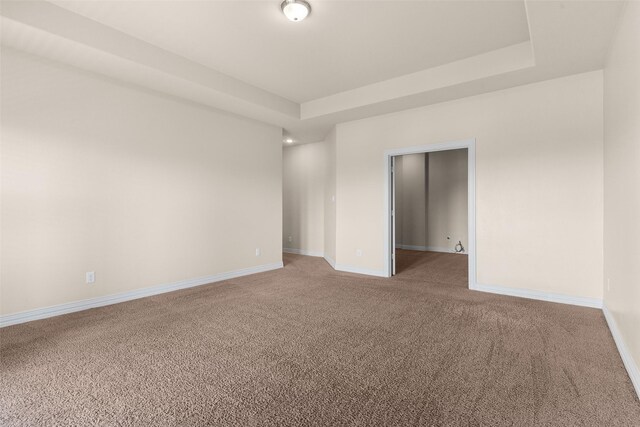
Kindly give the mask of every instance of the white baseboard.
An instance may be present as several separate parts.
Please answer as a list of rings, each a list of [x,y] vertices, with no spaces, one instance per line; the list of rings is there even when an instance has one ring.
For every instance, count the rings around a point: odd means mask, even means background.
[[[438,252],[445,253],[462,254],[466,256],[467,252],[454,252],[456,251],[445,247],[426,246],[422,246],[406,245],[400,244],[395,246],[398,249],[410,250],[419,251],[423,251]]]
[[[283,248],[283,252],[286,253],[296,254],[309,256],[318,257],[323,257],[325,253],[318,251],[311,251],[302,249],[292,248]]]
[[[325,261],[327,261],[331,267],[335,269],[336,267],[336,263],[334,259],[329,256],[325,254],[324,257]]]
[[[618,328],[615,319],[612,314],[607,308],[606,306],[603,306],[603,311],[605,318],[625,367],[633,385],[638,398],[640,398],[640,371],[628,349]]]
[[[379,277],[383,277],[388,278],[384,271],[378,270],[369,269],[346,265],[342,264],[335,264],[335,270],[340,271],[360,274]]]
[[[588,307],[601,309],[603,305],[601,299],[571,296],[570,296],[533,290],[512,288],[499,286],[476,284],[472,284],[468,289],[490,293],[512,296],[544,301],[567,304]]]
[[[284,267],[282,262],[274,263],[253,267],[191,279],[120,293],[37,309],[25,311],[18,313],[0,316],[0,327],[3,327],[56,316],[84,310],[132,300],[207,284],[267,271],[278,269]]]

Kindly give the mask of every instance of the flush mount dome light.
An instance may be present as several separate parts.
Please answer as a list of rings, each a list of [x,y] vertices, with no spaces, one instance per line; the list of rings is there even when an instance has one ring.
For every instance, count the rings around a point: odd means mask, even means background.
[[[286,0],[281,3],[281,8],[284,14],[290,21],[297,22],[304,20],[309,14],[311,10],[309,3],[303,0]]]

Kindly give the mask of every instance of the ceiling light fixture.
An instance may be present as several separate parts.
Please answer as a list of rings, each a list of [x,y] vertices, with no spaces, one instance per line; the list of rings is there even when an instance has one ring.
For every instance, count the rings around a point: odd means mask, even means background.
[[[290,21],[297,22],[304,20],[311,12],[311,8],[310,4],[306,1],[302,0],[284,0],[281,4],[281,8],[284,14]]]
[[[294,142],[292,138],[288,138],[284,140],[286,141],[285,142],[289,144],[293,143]]]

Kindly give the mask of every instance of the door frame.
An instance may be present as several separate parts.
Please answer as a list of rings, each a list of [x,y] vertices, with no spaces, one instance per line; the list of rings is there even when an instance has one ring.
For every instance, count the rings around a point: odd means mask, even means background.
[[[430,144],[385,150],[384,155],[384,228],[384,272],[387,278],[392,276],[393,254],[396,248],[391,248],[395,225],[391,212],[392,197],[393,193],[390,187],[392,158],[403,155],[462,149],[467,149],[468,163],[468,181],[467,185],[468,195],[468,272],[468,287],[474,290],[476,283],[476,149],[476,139],[471,139]]]

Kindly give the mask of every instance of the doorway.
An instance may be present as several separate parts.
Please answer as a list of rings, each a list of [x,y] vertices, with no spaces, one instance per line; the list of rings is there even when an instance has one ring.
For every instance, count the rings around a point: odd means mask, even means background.
[[[474,288],[476,280],[475,243],[475,140],[465,140],[385,151],[386,181],[385,213],[386,217],[385,246],[385,271],[388,278],[398,273],[398,268],[412,266],[416,271],[424,265],[437,261],[453,267],[465,267],[465,259],[457,254],[466,254],[466,271],[462,272],[462,281],[465,274],[469,288]],[[455,269],[460,276],[460,268]]]

